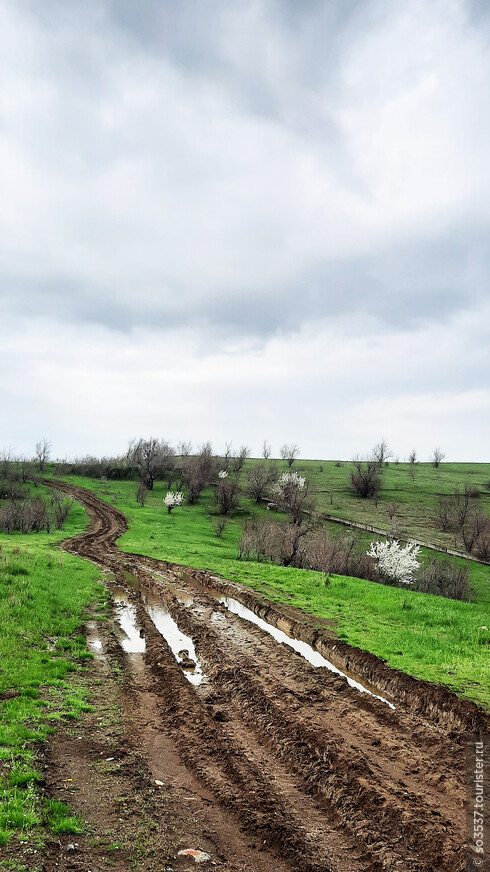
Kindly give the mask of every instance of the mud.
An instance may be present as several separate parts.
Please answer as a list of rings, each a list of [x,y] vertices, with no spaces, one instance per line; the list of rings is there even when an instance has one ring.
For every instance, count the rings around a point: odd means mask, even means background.
[[[300,612],[273,604],[246,588],[196,570],[118,551],[115,540],[127,529],[123,515],[87,491],[59,483],[60,487],[84,504],[92,518],[88,532],[63,544],[67,550],[81,554],[113,574],[114,636],[103,641],[96,659],[101,668],[111,657],[119,659],[126,684],[123,718],[129,725],[121,750],[139,756],[150,777],[164,785],[169,805],[151,813],[164,833],[170,819],[179,821],[169,863],[174,870],[192,868],[189,856],[177,853],[191,847],[209,854],[213,863],[223,870],[324,872],[443,872],[462,872],[465,866],[464,768],[467,733],[488,730],[488,717],[475,706],[434,685],[412,679],[369,654],[339,641],[328,627],[321,629]],[[304,641],[342,671],[389,700],[396,708],[349,685],[343,676],[312,666],[302,656],[219,603],[222,597],[232,598],[289,636]],[[202,680],[191,685],[182,663],[183,655],[169,646],[164,628],[154,619],[158,608],[192,644],[181,645],[199,668]],[[133,619],[132,626],[146,642],[144,652],[124,652],[118,633],[135,639],[117,617],[122,590]],[[192,798],[198,813],[190,816],[178,810]]]

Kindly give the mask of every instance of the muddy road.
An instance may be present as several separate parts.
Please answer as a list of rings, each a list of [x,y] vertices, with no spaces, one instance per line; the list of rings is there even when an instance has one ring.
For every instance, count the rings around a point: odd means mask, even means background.
[[[85,489],[58,485],[85,505],[92,520],[86,533],[64,543],[64,548],[96,562],[107,574],[114,617],[112,642],[99,639],[96,624],[88,626],[88,644],[99,657],[118,656],[125,679],[126,746],[118,752],[138,754],[153,785],[164,792],[154,800],[151,815],[157,830],[167,827],[169,814],[176,819],[173,852],[153,868],[191,869],[196,863],[178,850],[195,846],[212,857],[204,867],[253,872],[384,872],[460,872],[466,867],[464,798],[465,744],[468,734],[489,728],[485,714],[443,689],[405,677],[374,657],[336,640],[332,631],[291,608],[271,604],[245,588],[198,571],[119,551],[114,542],[127,528],[125,517]],[[348,677],[307,661],[321,655]],[[290,635],[303,642],[301,654],[289,647]],[[98,869],[95,858],[84,857],[85,868]]]

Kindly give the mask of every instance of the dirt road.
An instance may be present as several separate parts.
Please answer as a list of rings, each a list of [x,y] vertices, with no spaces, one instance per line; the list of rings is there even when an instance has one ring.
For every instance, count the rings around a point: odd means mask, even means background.
[[[140,858],[140,869],[195,869],[195,860],[177,851],[190,847],[207,852],[211,859],[202,867],[253,872],[377,872],[459,872],[465,868],[464,768],[466,739],[471,731],[487,729],[488,720],[480,710],[443,690],[401,675],[373,657],[337,641],[331,631],[290,608],[273,605],[244,588],[194,570],[119,551],[114,543],[127,526],[123,515],[82,488],[62,487],[85,505],[92,520],[87,532],[63,544],[65,549],[92,560],[109,573],[107,583],[112,595],[114,622],[103,633],[95,622],[88,625],[88,644],[97,654],[94,668],[103,671],[102,688],[109,692],[111,662],[117,662],[124,677],[122,696],[123,712],[115,751],[93,713],[93,736],[53,740],[50,752],[51,785],[60,785],[68,758],[80,781],[79,795],[71,798],[95,827],[102,816],[132,835],[138,824],[138,808],[131,806],[136,792],[152,835],[154,852]],[[308,643],[376,695],[350,687],[344,677],[312,664],[246,617],[235,615],[240,603],[271,624]],[[96,783],[90,760],[101,759],[119,762],[114,777],[124,780],[127,816],[117,814],[114,794],[123,790],[119,780],[111,792],[106,782]],[[105,869],[100,850],[85,843],[67,864],[62,844],[56,868]],[[118,869],[126,869],[129,848],[123,837]],[[97,804],[90,794],[97,789]]]

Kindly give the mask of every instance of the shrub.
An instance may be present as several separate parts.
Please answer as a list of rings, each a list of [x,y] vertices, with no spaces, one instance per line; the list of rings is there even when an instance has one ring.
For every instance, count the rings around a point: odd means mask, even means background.
[[[416,585],[416,589],[421,592],[458,600],[468,601],[470,597],[467,568],[458,566],[448,559],[439,559],[432,556],[428,565],[421,570]]]

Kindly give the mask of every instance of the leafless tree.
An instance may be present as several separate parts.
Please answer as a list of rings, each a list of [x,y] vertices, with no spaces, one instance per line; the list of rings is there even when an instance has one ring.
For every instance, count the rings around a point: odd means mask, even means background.
[[[253,518],[245,523],[241,539],[239,543],[239,559],[255,560],[259,562],[272,562],[284,566],[291,566],[302,567],[305,563],[305,552],[307,538],[313,527],[313,523],[309,520],[304,524],[298,525],[259,518]]]
[[[268,464],[262,463],[256,463],[247,470],[247,492],[251,499],[258,503],[263,499],[269,495],[271,486],[277,478],[277,468],[274,462]]]
[[[189,441],[182,441],[177,444],[176,454],[183,459],[189,457],[192,453],[192,443]]]
[[[436,447],[433,452],[431,457],[432,465],[436,468],[438,468],[442,461],[445,457],[445,455],[440,448]]]
[[[222,539],[226,528],[228,524],[228,517],[222,515],[217,518],[215,523],[214,528],[217,538]]]
[[[21,481],[25,484],[29,478],[33,476],[33,468],[30,462],[27,458],[21,458],[17,459],[17,467],[18,471]]]
[[[353,462],[353,469],[350,477],[352,486],[356,494],[364,499],[370,499],[377,500],[381,486],[381,468],[378,458],[372,457],[365,460],[358,458],[354,458]]]
[[[147,499],[149,491],[145,483],[140,479],[137,486],[136,497],[137,502],[143,507],[145,506]]]
[[[465,549],[469,553],[479,549],[481,553],[486,554],[490,538],[490,519],[484,515],[480,508],[476,508],[467,514],[464,525],[461,528],[461,535]]]
[[[243,559],[254,560],[311,569],[327,574],[334,573],[376,580],[375,562],[365,554],[365,549],[357,538],[349,534],[342,534],[334,538],[312,518],[307,518],[301,526],[262,518],[253,518],[244,525],[242,537],[239,543],[239,557]]]
[[[232,466],[233,471],[236,473],[240,472],[243,467],[245,461],[250,455],[250,450],[247,445],[242,445],[239,450],[238,454],[233,457]]]
[[[230,466],[231,461],[233,454],[233,450],[232,441],[225,443],[225,452],[221,461],[221,468],[226,471],[228,471]]]
[[[236,477],[229,477],[219,479],[215,487],[215,501],[219,515],[229,515],[238,508],[239,502],[239,486]]]
[[[467,601],[469,597],[469,577],[467,568],[458,566],[450,560],[432,557],[427,566],[421,569],[416,584],[417,591],[454,599]]]
[[[11,474],[12,462],[12,448],[5,448],[0,451],[0,477],[4,479],[9,478]]]
[[[390,520],[393,520],[397,514],[399,509],[399,504],[396,502],[390,502],[388,505],[388,513]]]
[[[35,457],[39,471],[42,473],[44,472],[46,465],[50,457],[51,448],[51,444],[46,438],[42,438],[44,439],[38,441],[35,446]]]
[[[291,468],[295,460],[299,454],[299,448],[297,444],[291,443],[284,443],[280,450],[280,455],[283,460],[287,461],[289,467]]]
[[[184,457],[182,463],[182,480],[186,488],[188,502],[192,505],[196,503],[205,487],[210,483],[216,466],[215,460],[213,456],[211,442],[206,442],[200,447],[198,455]]]
[[[413,465],[417,462],[417,454],[415,449],[412,449],[412,450],[409,455],[408,459],[410,464]]]
[[[271,456],[271,447],[270,443],[266,440],[264,440],[262,450],[262,457],[266,460],[268,460]]]
[[[359,538],[350,533],[341,533],[337,536],[331,536],[326,529],[320,529],[312,536],[307,545],[307,567],[326,574],[336,574],[362,578],[369,580],[377,580],[377,573],[375,561],[366,554],[366,549],[362,545]]]
[[[439,528],[442,532],[446,532],[450,530],[454,520],[454,505],[451,497],[441,496],[438,502],[436,516],[436,522]]]
[[[380,467],[387,463],[389,459],[393,456],[391,451],[388,446],[386,441],[383,437],[382,440],[375,445],[372,451],[372,459],[377,462]]]
[[[166,441],[151,437],[147,440],[141,439],[132,441],[129,446],[127,454],[128,460],[130,465],[138,470],[141,479],[149,490],[153,490],[155,479],[163,476],[166,470],[170,469],[173,465],[174,459],[174,451],[170,444]]]

